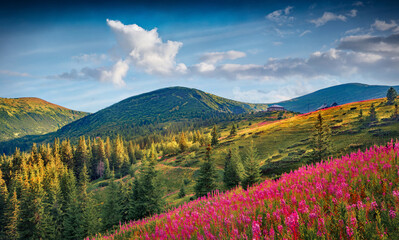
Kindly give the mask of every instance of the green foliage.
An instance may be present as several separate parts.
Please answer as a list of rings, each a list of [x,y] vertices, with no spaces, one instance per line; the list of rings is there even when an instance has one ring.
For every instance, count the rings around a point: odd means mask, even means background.
[[[218,130],[216,125],[214,125],[211,133],[212,138],[211,141],[211,145],[214,146],[218,144],[219,140],[219,135]]]
[[[374,103],[372,103],[369,110],[369,115],[368,119],[370,122],[374,122],[378,120],[377,117],[376,109],[375,108]]]
[[[113,178],[109,180],[109,184],[107,188],[106,195],[106,199],[104,205],[102,214],[103,224],[103,230],[106,230],[119,223],[120,219],[121,219],[120,208],[118,201],[120,196],[119,193],[119,185],[115,180],[114,178]]]
[[[245,161],[244,162],[245,172],[242,181],[241,186],[245,189],[250,186],[260,181],[260,168],[258,160],[258,154],[256,149],[252,140],[246,151]]]
[[[318,161],[324,160],[331,155],[331,142],[330,138],[331,136],[331,132],[330,127],[326,124],[324,119],[323,118],[320,113],[317,116],[317,120],[314,126],[314,132],[312,138],[311,146],[312,150],[311,155],[311,159],[314,163]]]
[[[241,182],[243,178],[244,174],[244,167],[240,158],[238,151],[238,149],[234,147],[233,150],[229,150],[225,160],[224,172],[223,179],[226,189],[230,189],[239,185]]]
[[[179,147],[181,152],[185,152],[187,150],[188,146],[187,140],[185,135],[183,131],[180,135],[179,142]]]
[[[200,197],[204,196],[208,193],[213,191],[217,189],[217,182],[218,176],[215,165],[211,159],[211,155],[210,157],[212,147],[208,146],[206,154],[206,158],[199,171],[199,175],[195,186],[195,191],[196,197]]]
[[[235,125],[233,124],[231,129],[230,132],[229,136],[235,136],[237,132]]]
[[[5,217],[7,208],[7,202],[8,192],[6,183],[3,178],[3,175],[1,169],[0,170],[0,227],[1,225],[0,232],[0,239],[4,239],[5,237],[5,230],[7,230],[3,227],[6,226],[7,222],[7,218]]]
[[[5,215],[6,219],[5,225],[1,225],[5,227],[5,236],[7,236],[3,239],[15,240],[19,239],[18,225],[19,219],[20,210],[19,209],[19,201],[17,198],[17,194],[15,190],[14,190],[10,196],[10,198],[7,205],[7,210]]]
[[[179,191],[178,196],[180,198],[182,198],[186,196],[186,191],[183,183]]]
[[[390,105],[394,104],[395,101],[398,95],[397,91],[392,87],[390,87],[387,92],[387,96],[386,94],[387,100],[387,104]]]

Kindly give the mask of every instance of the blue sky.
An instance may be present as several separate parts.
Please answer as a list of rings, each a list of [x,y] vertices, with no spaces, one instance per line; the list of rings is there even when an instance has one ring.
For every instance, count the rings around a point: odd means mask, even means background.
[[[329,86],[351,82],[386,85],[399,85],[399,3],[384,1],[226,1],[215,2],[153,1],[149,4],[144,1],[121,1],[86,3],[80,1],[40,2],[35,3],[19,1],[10,3],[0,10],[0,97],[37,97],[73,109],[94,112],[130,96],[168,86],[181,86],[197,88],[224,97],[241,101],[271,103],[293,98]]]

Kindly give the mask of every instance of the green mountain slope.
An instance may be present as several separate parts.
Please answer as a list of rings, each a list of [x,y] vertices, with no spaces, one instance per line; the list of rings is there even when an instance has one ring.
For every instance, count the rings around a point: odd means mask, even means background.
[[[327,104],[331,104],[336,101],[339,105],[347,103],[360,101],[379,98],[386,97],[387,90],[389,89],[389,86],[370,85],[357,83],[350,83],[335,86],[319,90],[315,92],[299,97],[289,100],[277,103],[279,105],[283,106],[287,109],[292,111],[305,113],[306,112],[314,111],[315,110],[325,103]],[[399,86],[393,87],[399,92]]]
[[[4,141],[28,135],[36,135],[45,134],[49,132],[55,131],[63,126],[87,115],[89,113],[71,110],[48,102],[38,98],[0,98],[0,141]]]
[[[238,114],[267,109],[267,104],[252,104],[235,101],[224,98],[195,89],[180,87],[170,87],[131,97],[70,124],[59,130],[58,134],[62,136],[68,136],[93,135],[111,131],[116,128],[119,129],[123,126],[140,125],[152,123],[158,123],[173,122],[185,120],[192,120],[198,118],[202,118],[213,114],[226,113]]]

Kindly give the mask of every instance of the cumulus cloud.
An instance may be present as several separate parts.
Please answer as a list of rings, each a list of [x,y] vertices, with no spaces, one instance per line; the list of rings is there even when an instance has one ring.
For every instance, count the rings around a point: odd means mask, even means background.
[[[107,19],[107,23],[108,25],[116,35],[118,44],[117,46],[121,51],[125,58],[130,60],[129,61],[134,65],[136,69],[142,70],[149,74],[170,75],[177,70],[181,71],[184,68],[181,63],[178,68],[175,59],[175,58],[179,50],[183,44],[180,42],[167,40],[165,43],[159,36],[156,28],[150,30],[146,30],[135,24],[125,25],[119,21],[116,21]]]
[[[356,17],[357,16],[357,12],[359,12],[355,9],[353,9],[348,13],[346,14],[350,17]]]
[[[310,22],[314,24],[315,24],[316,27],[319,27],[324,25],[328,22],[331,21],[335,21],[339,20],[342,21],[346,21],[347,19],[347,17],[343,15],[339,15],[329,12],[324,12],[323,16],[319,18],[311,20]]]
[[[157,29],[146,30],[135,24],[130,25],[126,25],[121,22],[107,19],[107,24],[115,34],[117,40],[117,44],[115,48],[116,56],[113,57],[117,59],[113,66],[92,68],[86,67],[79,70],[74,69],[68,72],[57,75],[49,76],[49,78],[78,80],[89,79],[94,79],[103,82],[109,82],[118,87],[126,86],[124,79],[129,69],[133,67],[138,71],[143,71],[150,74],[165,76],[170,76],[174,74],[185,74],[188,70],[187,66],[182,63],[176,63],[175,59],[178,52],[183,44],[181,42],[169,41],[164,42],[158,34]],[[105,54],[82,54],[71,58],[75,61],[96,64],[109,59]],[[226,58],[234,59],[241,53],[232,51],[221,58]]]
[[[383,78],[387,80],[396,81],[399,73],[399,34],[395,34],[387,37],[382,37],[366,35],[358,36],[351,36],[341,39],[337,47],[323,52],[316,51],[306,58],[292,58],[270,59],[264,65],[254,64],[222,64],[215,66],[209,66],[203,65],[202,71],[196,71],[196,73],[204,76],[234,80],[249,80],[272,81],[295,78],[310,79],[317,79],[330,76],[343,77],[361,76],[364,78]]]
[[[397,57],[399,54],[399,34],[393,34],[386,37],[379,36],[365,35],[349,36],[341,39],[337,49],[346,50],[350,50],[355,52],[372,53],[387,57]]]
[[[266,14],[266,19],[277,23],[281,25],[287,22],[292,22],[294,19],[294,17],[288,15],[292,14],[291,13],[293,8],[292,6],[288,6],[284,9],[280,9],[272,12],[267,15]]]
[[[385,31],[395,28],[399,27],[395,21],[391,20],[391,23],[388,23],[384,21],[379,20],[375,20],[375,22],[370,26],[373,28],[380,31]]]

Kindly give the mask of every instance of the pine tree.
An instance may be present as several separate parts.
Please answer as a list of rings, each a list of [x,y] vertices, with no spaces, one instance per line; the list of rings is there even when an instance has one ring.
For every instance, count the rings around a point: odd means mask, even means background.
[[[136,157],[135,148],[132,141],[129,141],[128,151],[129,161],[130,159],[130,164],[135,164],[136,162]]]
[[[359,121],[362,121],[363,119],[363,110],[361,109],[360,108],[358,117]]]
[[[226,187],[226,189],[230,189],[238,185],[239,185],[242,180],[244,172],[244,168],[242,164],[242,162],[238,153],[237,148],[233,148],[233,151],[229,150],[229,152],[226,157],[224,171],[223,180]]]
[[[69,169],[74,169],[74,158],[72,148],[69,139],[67,140],[62,141],[61,148],[60,152],[61,152],[60,156],[61,160],[68,168]]]
[[[183,152],[187,150],[188,146],[187,140],[185,135],[183,131],[180,136],[179,143],[179,147],[181,152]]]
[[[181,198],[185,197],[186,195],[186,193],[185,188],[183,183],[178,194],[178,197]]]
[[[135,179],[133,194],[135,206],[135,219],[139,219],[153,214],[158,213],[162,210],[163,203],[161,186],[157,180],[158,173],[155,169],[156,161],[156,155],[153,153],[151,153],[149,159],[143,159],[141,168],[139,176]],[[151,152],[155,151],[154,148]]]
[[[373,102],[370,107],[369,114],[369,120],[370,122],[374,122],[377,121],[377,115],[376,110]]]
[[[108,158],[105,158],[104,163],[104,178],[107,179],[111,178],[111,171],[109,162]]]
[[[395,109],[393,114],[392,117],[393,120],[399,120],[399,113],[398,104],[395,104]]]
[[[103,230],[106,230],[117,224],[118,224],[121,219],[120,208],[119,204],[120,190],[120,189],[117,182],[116,184],[114,177],[109,180],[109,184],[106,190],[106,199],[103,208],[102,216],[103,222]]]
[[[214,125],[214,126],[211,133],[212,138],[211,141],[211,145],[213,146],[218,144],[218,134],[219,136],[218,131],[216,125]]]
[[[111,167],[117,171],[117,172],[120,171],[124,162],[127,161],[127,158],[123,144],[123,141],[119,135],[118,135],[114,143],[114,148],[111,155],[112,163],[111,162]]]
[[[314,126],[314,133],[312,138],[311,147],[312,148],[311,159],[314,163],[323,159],[326,159],[331,153],[331,142],[330,138],[331,136],[331,132],[329,127],[324,121],[324,120],[319,112],[317,119],[317,120]]]
[[[258,156],[257,151],[252,140],[246,152],[245,162],[244,167],[245,165],[245,172],[241,183],[243,188],[247,190],[247,187],[259,182],[260,180],[260,170],[258,160]]]
[[[81,172],[83,167],[86,163],[87,166],[88,158],[88,152],[86,143],[85,138],[83,135],[81,138],[80,136],[79,142],[74,155],[74,172],[76,177],[79,177],[79,173]]]
[[[3,239],[15,240],[19,239],[18,225],[19,219],[19,202],[17,198],[17,193],[15,189],[10,196],[10,198],[7,205],[6,220],[6,224],[1,226],[5,226],[5,232],[6,238],[0,238]]]
[[[99,229],[98,227],[99,225],[97,213],[97,209],[95,207],[95,203],[90,194],[88,194],[87,190],[89,182],[89,178],[88,171],[85,164],[81,172],[79,179],[79,199],[82,216],[82,224],[81,228],[84,236],[94,235]]]
[[[5,231],[4,226],[6,226],[7,222],[6,213],[7,207],[6,209],[7,204],[8,190],[5,182],[3,179],[3,175],[1,169],[0,170],[0,239],[6,239],[5,236]]]
[[[396,91],[393,87],[390,87],[387,92],[387,96],[386,94],[387,100],[387,104],[390,105],[394,104],[395,101],[398,95]]]
[[[111,159],[112,149],[110,139],[109,137],[106,138],[105,147],[105,154],[108,159]]]
[[[235,136],[237,131],[235,125],[233,124],[231,129],[230,132],[230,136]]]
[[[211,146],[208,146],[207,149],[206,158],[199,171],[199,176],[197,180],[197,182],[195,186],[195,193],[197,197],[201,197],[206,195],[209,192],[211,192],[217,189],[217,182],[218,174],[216,168],[211,160],[210,154],[211,152]]]

